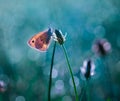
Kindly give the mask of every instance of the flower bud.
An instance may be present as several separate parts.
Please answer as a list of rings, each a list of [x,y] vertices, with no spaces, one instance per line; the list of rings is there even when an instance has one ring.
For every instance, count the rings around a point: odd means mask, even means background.
[[[106,39],[99,39],[101,40],[97,40],[94,44],[92,48],[94,52],[102,56],[104,56],[108,53],[109,53],[111,49],[111,45],[110,44]]]
[[[7,88],[7,86],[5,82],[4,81],[0,81],[0,92],[5,92]]]
[[[89,60],[85,60],[83,63],[83,65],[80,70],[81,70],[81,72],[84,76],[87,80],[88,79],[95,74],[94,69],[95,71],[95,66],[92,60],[90,58]]]
[[[65,42],[65,37],[60,30],[55,29],[54,34],[55,34],[54,39],[56,41],[61,45]]]

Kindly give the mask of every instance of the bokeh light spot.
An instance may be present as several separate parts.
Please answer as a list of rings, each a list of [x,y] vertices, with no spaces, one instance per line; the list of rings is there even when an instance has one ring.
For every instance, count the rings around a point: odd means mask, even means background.
[[[53,67],[52,74],[52,78],[56,78],[58,76],[58,72],[56,68],[55,70]]]
[[[64,88],[64,84],[63,80],[57,80],[55,84],[55,88],[59,90],[65,89]]]
[[[25,101],[25,98],[22,96],[17,96],[15,100],[16,101]]]
[[[9,54],[10,60],[13,64],[16,63],[20,62],[23,56],[23,54],[21,50],[19,48],[15,47],[9,50]]]
[[[62,101],[72,101],[72,98],[69,96],[64,96],[62,99]]]
[[[37,61],[38,60],[40,56],[39,52],[34,50],[35,49],[30,49],[28,52],[28,58],[32,61]]]
[[[1,74],[0,77],[0,90],[1,92],[5,92],[7,90],[8,82],[9,84],[9,79],[7,75]]]
[[[80,85],[79,84],[79,80],[77,76],[74,76],[74,78],[76,86]],[[73,87],[72,77],[71,79],[70,77],[69,84]]]

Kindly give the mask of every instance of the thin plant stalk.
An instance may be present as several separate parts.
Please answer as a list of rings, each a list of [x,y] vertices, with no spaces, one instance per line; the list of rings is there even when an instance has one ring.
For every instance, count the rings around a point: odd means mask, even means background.
[[[67,63],[69,70],[72,80],[74,89],[76,101],[78,101],[78,96],[76,87],[74,78],[70,64],[67,54],[66,47],[65,49],[64,45],[61,45],[63,49],[64,53]]]
[[[52,72],[54,61],[54,57],[56,45],[56,41],[54,44],[54,46],[52,56],[51,65],[50,70],[49,83],[48,96],[48,101],[51,101],[51,90],[52,78]]]
[[[80,101],[82,101],[86,88],[86,84],[82,89],[80,95]]]
[[[90,101],[90,97],[89,90],[89,80],[86,80],[86,91],[87,101]]]
[[[83,97],[86,91],[86,93],[87,101],[90,101],[89,89],[88,85],[90,84],[88,84],[89,80],[86,80],[84,85],[86,85],[82,88],[80,96],[80,101],[84,100],[83,99]]]
[[[112,80],[109,68],[108,69],[108,64],[106,60],[106,57],[103,57],[103,59],[105,62],[104,61],[105,66],[104,69],[107,79],[108,80],[106,80],[109,87],[110,93],[110,95],[111,101],[113,101],[114,94],[112,84]]]

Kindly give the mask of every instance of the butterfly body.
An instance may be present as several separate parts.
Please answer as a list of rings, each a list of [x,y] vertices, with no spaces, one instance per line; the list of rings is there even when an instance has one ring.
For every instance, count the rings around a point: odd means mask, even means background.
[[[52,29],[50,27],[48,30],[41,32],[40,32],[32,37],[28,42],[28,45],[31,47],[40,51],[46,51],[48,48],[50,44],[51,40],[52,33]]]

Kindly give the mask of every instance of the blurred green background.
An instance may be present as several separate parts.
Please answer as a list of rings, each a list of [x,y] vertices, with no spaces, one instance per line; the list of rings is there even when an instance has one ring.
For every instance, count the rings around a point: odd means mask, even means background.
[[[120,1],[118,0],[0,0],[0,81],[5,83],[4,89],[0,88],[0,101],[47,101],[47,96],[50,66],[53,47],[53,41],[51,44],[47,52],[39,52],[32,49],[27,45],[27,42],[31,36],[49,27],[61,29],[63,33],[68,33],[66,39],[65,46],[66,46],[73,72],[75,76],[75,80],[78,92],[80,95],[81,89],[84,85],[80,73],[80,68],[83,64],[84,60],[91,57],[95,60],[96,66],[96,73],[90,82],[90,95],[91,101],[106,101],[107,93],[108,89],[106,84],[103,83],[107,79],[104,74],[101,68],[103,68],[104,64],[108,63],[107,66],[109,67],[112,79],[112,86],[114,94],[115,101],[120,101]],[[67,67],[63,52],[60,45],[57,45],[56,49],[54,65],[53,74],[53,78],[51,96],[53,101],[75,101],[73,88],[70,76]],[[92,51],[91,48],[94,41],[100,38],[105,38],[111,43],[112,49],[111,53],[106,57],[106,60],[103,64],[101,58],[97,57]],[[83,100],[86,101],[85,97]]]

